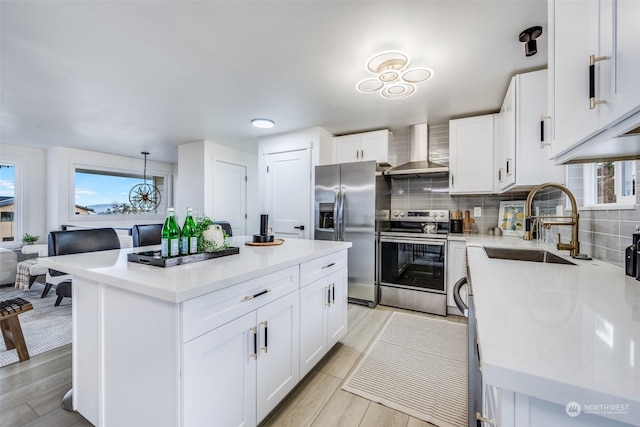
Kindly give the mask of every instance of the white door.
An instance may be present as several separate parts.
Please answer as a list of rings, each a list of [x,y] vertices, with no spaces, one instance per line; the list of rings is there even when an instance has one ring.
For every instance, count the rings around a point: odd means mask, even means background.
[[[216,220],[227,221],[231,224],[232,230],[234,236],[246,234],[246,215],[247,211],[246,204],[246,166],[216,160],[214,165],[213,202],[213,218]]]
[[[269,226],[273,228],[276,237],[285,238],[309,238],[312,225],[311,216],[311,153],[308,149],[269,154],[267,164],[267,212],[269,216]]]

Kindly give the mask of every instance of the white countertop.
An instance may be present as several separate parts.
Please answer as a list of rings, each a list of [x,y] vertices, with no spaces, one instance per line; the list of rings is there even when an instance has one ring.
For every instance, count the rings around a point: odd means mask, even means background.
[[[262,247],[245,246],[245,242],[252,239],[247,236],[239,236],[226,239],[228,244],[241,248],[239,254],[167,268],[144,265],[127,261],[127,254],[133,252],[141,252],[155,247],[135,248],[40,258],[39,263],[47,267],[92,280],[171,302],[178,303],[282,269],[351,247],[351,242],[340,242],[294,239],[286,239],[282,245]]]
[[[563,405],[573,401],[583,404],[630,404],[627,414],[605,416],[636,425],[640,424],[640,282],[625,275],[623,269],[600,260],[582,261],[569,258],[568,251],[557,251],[555,246],[508,236],[465,235],[470,275],[475,300],[483,379],[486,383]],[[575,262],[575,266],[488,258],[481,246],[532,248],[544,249]]]

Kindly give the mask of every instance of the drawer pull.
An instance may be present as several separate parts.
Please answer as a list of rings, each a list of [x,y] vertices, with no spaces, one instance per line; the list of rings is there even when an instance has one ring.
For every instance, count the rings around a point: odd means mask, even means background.
[[[332,263],[322,266],[321,270],[322,269],[324,269],[332,267],[337,263],[333,262]]]
[[[257,359],[257,328],[255,327],[251,327],[250,329],[253,333],[253,350],[254,350],[252,354],[249,356],[255,360]]]
[[[251,300],[255,298],[265,294],[271,291],[271,289],[266,289],[254,295],[249,296],[245,296],[244,299],[247,300]]]

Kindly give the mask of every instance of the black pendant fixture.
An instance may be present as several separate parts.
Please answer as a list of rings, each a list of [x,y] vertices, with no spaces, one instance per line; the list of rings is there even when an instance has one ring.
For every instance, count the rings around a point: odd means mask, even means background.
[[[537,52],[537,44],[536,40],[542,33],[542,27],[538,26],[534,26],[527,29],[521,32],[519,36],[519,41],[525,43],[525,53],[527,57],[535,55]]]
[[[129,192],[129,201],[133,209],[138,212],[152,212],[156,210],[160,203],[161,199],[161,192],[152,184],[147,184],[146,173],[147,160],[148,152],[141,152],[144,156],[144,162],[143,183],[134,185]]]

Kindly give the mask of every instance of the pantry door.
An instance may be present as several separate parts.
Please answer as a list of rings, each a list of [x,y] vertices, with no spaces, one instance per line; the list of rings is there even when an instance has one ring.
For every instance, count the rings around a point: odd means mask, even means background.
[[[301,238],[306,239],[310,238],[310,229],[312,225],[311,214],[311,149],[303,149],[278,153],[268,154],[267,167],[267,209],[269,217],[269,226],[273,228],[277,238]]]
[[[246,178],[247,170],[246,166],[216,160],[214,165],[213,182],[213,220],[227,221],[231,224],[233,236],[237,236],[246,235],[247,202],[246,197],[246,189],[247,183]]]

